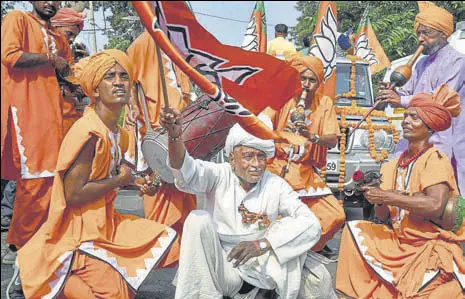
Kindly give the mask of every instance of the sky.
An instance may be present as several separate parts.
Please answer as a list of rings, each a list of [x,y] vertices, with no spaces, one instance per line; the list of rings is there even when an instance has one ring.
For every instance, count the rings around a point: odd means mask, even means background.
[[[222,43],[234,46],[241,46],[248,23],[256,1],[189,1],[192,7],[200,24],[216,37]],[[274,24],[283,23],[291,27],[296,25],[300,13],[295,9],[296,1],[265,1],[265,10],[267,25],[267,36],[268,40],[274,39]],[[85,30],[91,29],[88,10],[86,9],[88,15],[85,22],[84,31],[77,37],[87,45],[88,49],[91,50],[91,33]],[[97,51],[103,50],[104,46],[108,41],[108,38],[104,35],[103,31],[97,31]],[[104,28],[103,15],[102,10],[94,13],[97,28]],[[26,11],[31,10],[32,6],[28,1],[24,1],[16,5],[16,9]],[[221,19],[204,15],[204,14],[222,17],[226,19]],[[244,22],[233,21],[228,19],[240,20]]]

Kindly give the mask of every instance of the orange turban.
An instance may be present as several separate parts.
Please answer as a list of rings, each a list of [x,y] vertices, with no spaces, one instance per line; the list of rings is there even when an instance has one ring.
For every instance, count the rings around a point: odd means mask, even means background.
[[[315,73],[317,77],[320,86],[323,82],[324,76],[324,67],[322,61],[318,58],[314,56],[306,56],[298,55],[302,53],[298,53],[289,57],[287,63],[292,67],[293,67],[300,73],[304,72],[307,69],[309,69]]]
[[[90,106],[95,105],[96,100],[94,97],[94,91],[100,83],[107,72],[117,63],[128,72],[131,83],[133,80],[133,72],[132,65],[128,56],[122,51],[114,49],[109,49],[92,55],[83,61],[82,63],[85,64],[79,77],[81,86],[83,90],[90,99],[91,101]]]
[[[422,25],[430,27],[442,32],[447,36],[449,36],[453,33],[454,29],[453,19],[453,15],[446,10],[437,6],[430,2],[420,5],[420,11],[415,18],[414,29],[416,33],[419,25]]]
[[[408,107],[414,107],[422,121],[431,129],[436,132],[447,130],[451,125],[452,117],[455,117],[459,115],[461,110],[459,94],[451,89],[443,83],[433,94],[423,93],[416,94],[411,100]]]
[[[80,13],[75,10],[71,8],[61,8],[51,20],[52,25],[56,27],[74,26],[76,25],[78,26],[80,31],[83,29],[84,25],[84,20],[86,16],[85,12]]]

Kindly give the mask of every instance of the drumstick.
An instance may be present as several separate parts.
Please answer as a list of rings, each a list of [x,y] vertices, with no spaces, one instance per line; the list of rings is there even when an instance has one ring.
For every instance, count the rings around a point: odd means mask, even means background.
[[[167,90],[166,85],[164,70],[161,53],[159,46],[155,43],[159,70],[161,78],[162,87],[164,102],[165,109],[166,108],[170,107],[169,106]]]
[[[145,124],[147,131],[147,132],[152,130],[151,124],[150,123],[147,105],[146,101],[145,94],[142,87],[140,83],[136,83],[139,97],[138,95],[139,100],[141,103],[143,110]],[[136,131],[137,129],[137,124],[136,126]]]

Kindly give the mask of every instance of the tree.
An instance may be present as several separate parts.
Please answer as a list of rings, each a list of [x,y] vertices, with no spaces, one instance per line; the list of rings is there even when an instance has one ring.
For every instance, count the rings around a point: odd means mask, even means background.
[[[343,21],[341,31],[344,32],[351,26],[355,32],[358,28],[361,17],[367,5],[370,6],[368,15],[378,38],[386,53],[391,61],[411,54],[415,51],[418,46],[417,38],[413,28],[414,21],[415,17],[418,12],[418,7],[416,1],[335,1],[338,11],[338,18]],[[302,38],[312,34],[318,9],[318,2],[314,1],[297,1],[296,9],[303,14],[298,18],[298,22],[292,32],[300,46]],[[433,1],[437,5],[446,9],[454,15],[454,24],[459,21],[465,19],[465,3],[462,1]]]
[[[107,31],[109,40],[109,42],[104,48],[113,48],[121,50],[125,52],[132,42],[144,31],[144,27],[140,21],[136,12],[129,1],[110,1],[108,2],[102,2],[105,11],[108,10],[112,13],[106,19],[110,24],[111,29]]]
[[[1,16],[2,20],[3,18],[7,13],[9,11],[13,9],[16,2],[21,2],[19,1],[1,1]]]

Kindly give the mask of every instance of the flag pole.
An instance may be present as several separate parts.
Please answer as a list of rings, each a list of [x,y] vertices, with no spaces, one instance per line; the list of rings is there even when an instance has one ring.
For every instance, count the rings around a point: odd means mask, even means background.
[[[165,108],[168,108],[169,106],[168,95],[167,90],[163,63],[160,49],[157,43],[155,43],[157,56],[158,63],[162,86],[163,97],[164,99],[164,104]]]

